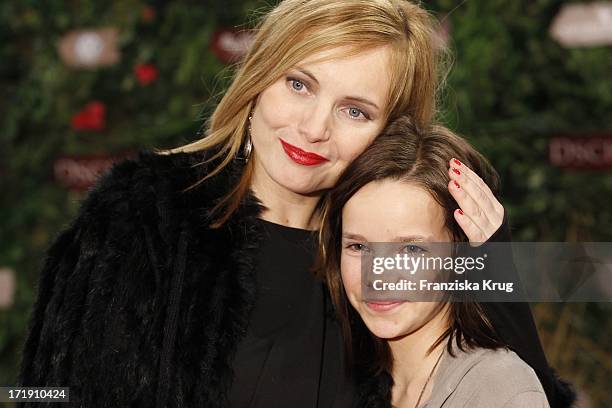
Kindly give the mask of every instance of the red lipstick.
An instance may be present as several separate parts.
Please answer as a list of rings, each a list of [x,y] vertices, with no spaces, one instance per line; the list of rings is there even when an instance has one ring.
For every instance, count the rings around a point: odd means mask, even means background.
[[[296,163],[301,165],[310,166],[314,166],[322,163],[328,161],[328,159],[324,157],[311,152],[307,152],[280,139],[282,145],[284,150],[288,157]]]

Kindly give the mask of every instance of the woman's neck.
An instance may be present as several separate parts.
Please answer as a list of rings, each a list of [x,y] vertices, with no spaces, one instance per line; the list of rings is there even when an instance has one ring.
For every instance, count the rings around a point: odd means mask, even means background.
[[[433,385],[436,365],[446,346],[445,340],[429,353],[430,348],[448,327],[447,318],[447,307],[445,307],[425,325],[416,331],[406,336],[388,341],[393,359],[393,370],[392,374],[394,382],[393,393],[393,406],[404,407],[414,407],[424,386],[427,385],[421,399],[421,404],[429,399]]]
[[[266,208],[262,213],[260,217],[267,221],[295,228],[314,230],[318,228],[319,224],[319,219],[315,211],[318,202],[320,201],[321,194],[305,195],[296,193],[280,186],[273,180],[265,174],[265,170],[255,163],[255,167],[251,187],[253,192]]]

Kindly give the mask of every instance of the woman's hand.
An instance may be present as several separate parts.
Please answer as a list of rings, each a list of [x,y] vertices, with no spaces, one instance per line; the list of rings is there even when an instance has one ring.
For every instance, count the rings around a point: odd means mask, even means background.
[[[488,240],[497,230],[501,226],[504,216],[504,206],[496,199],[491,190],[478,175],[458,160],[454,158],[449,161],[449,168],[448,172],[451,179],[448,186],[450,192],[457,202],[460,208],[454,211],[454,217],[469,239],[470,243],[482,243]]]

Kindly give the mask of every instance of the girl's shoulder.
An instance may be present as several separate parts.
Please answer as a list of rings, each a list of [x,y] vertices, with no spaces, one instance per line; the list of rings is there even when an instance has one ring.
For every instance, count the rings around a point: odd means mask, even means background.
[[[468,375],[483,379],[483,384],[502,385],[507,388],[511,384],[513,388],[520,389],[531,389],[544,392],[540,382],[534,370],[513,351],[505,348],[495,349],[480,349],[478,358],[475,365],[469,370]]]
[[[440,374],[435,385],[434,393],[446,394],[447,400],[427,406],[484,408],[501,407],[507,408],[528,406],[533,407],[549,407],[544,390],[534,370],[513,351],[506,349],[485,349],[479,348],[465,351],[455,350],[455,356],[446,355],[440,368]],[[440,396],[434,395],[433,400]]]

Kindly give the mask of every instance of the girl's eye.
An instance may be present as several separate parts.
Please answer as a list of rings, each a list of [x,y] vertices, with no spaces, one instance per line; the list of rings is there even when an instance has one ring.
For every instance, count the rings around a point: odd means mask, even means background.
[[[370,118],[365,112],[358,108],[354,107],[349,107],[347,112],[349,116],[353,119],[370,119]]]
[[[367,250],[367,246],[363,244],[359,243],[348,244],[347,248],[353,251],[358,252],[366,251]]]
[[[406,253],[413,253],[411,254],[418,253],[422,253],[427,252],[425,249],[419,246],[413,244],[409,244],[409,245],[404,246],[402,250]]]

